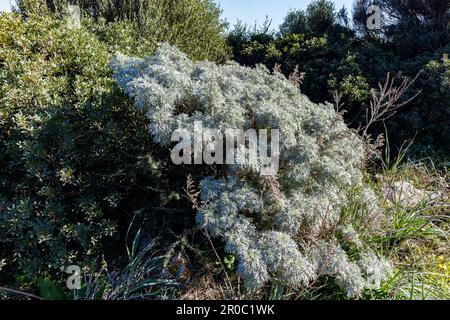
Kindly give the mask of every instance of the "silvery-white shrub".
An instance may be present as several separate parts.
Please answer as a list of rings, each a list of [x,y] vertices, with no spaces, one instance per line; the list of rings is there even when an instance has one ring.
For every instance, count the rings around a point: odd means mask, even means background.
[[[336,236],[342,208],[348,200],[348,190],[356,187],[361,190],[361,201],[372,199],[365,204],[370,212],[376,212],[375,195],[363,182],[363,167],[364,149],[360,138],[347,127],[331,105],[314,104],[280,73],[271,74],[265,67],[247,68],[232,62],[222,65],[206,62],[194,62],[176,48],[163,43],[154,55],[143,59],[132,58],[119,55],[111,64],[117,81],[124,90],[135,99],[138,107],[148,110],[150,132],[155,142],[163,146],[170,146],[172,132],[177,129],[193,130],[194,121],[202,121],[204,127],[220,129],[224,134],[226,129],[280,129],[280,170],[277,177],[270,178],[259,175],[258,169],[242,165],[226,166],[227,174],[220,178],[205,177],[200,185],[202,206],[197,215],[197,221],[213,235],[224,239],[227,251],[236,255],[239,261],[238,272],[250,290],[263,286],[274,274],[293,287],[304,286],[321,276],[330,276],[351,296],[358,296],[368,285],[367,263],[380,280],[388,274],[389,264],[380,260],[372,252],[362,256],[361,261],[353,261],[341,246]],[[352,234],[352,238],[360,242],[358,236]]]

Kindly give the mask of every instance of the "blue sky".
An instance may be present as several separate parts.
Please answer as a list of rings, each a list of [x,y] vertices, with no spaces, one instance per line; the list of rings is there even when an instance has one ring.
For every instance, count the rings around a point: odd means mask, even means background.
[[[10,11],[10,0],[0,0],[0,11]]]
[[[223,17],[227,19],[232,25],[236,23],[238,19],[253,26],[256,22],[261,25],[264,21],[267,14],[272,20],[272,27],[276,27],[282,23],[283,19],[288,11],[293,8],[298,9],[305,9],[312,0],[218,0],[223,11]],[[336,8],[340,8],[345,5],[350,12],[352,6],[353,0],[334,0]],[[0,0],[0,11],[9,10],[11,0]]]
[[[255,21],[259,24],[263,24],[267,15],[272,21],[272,27],[276,27],[282,23],[287,12],[291,9],[305,9],[312,0],[218,0],[223,11],[223,17],[227,19],[232,25],[235,24],[238,19],[250,25],[254,25]],[[354,0],[334,0],[335,7],[339,9],[345,5],[350,13],[351,11]]]

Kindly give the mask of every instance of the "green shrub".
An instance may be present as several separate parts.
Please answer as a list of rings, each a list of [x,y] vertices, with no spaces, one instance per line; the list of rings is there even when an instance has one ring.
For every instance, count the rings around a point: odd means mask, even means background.
[[[93,17],[96,23],[105,24],[120,22],[128,22],[128,33],[132,32],[139,41],[135,42],[123,42],[124,47],[132,45],[142,46],[144,42],[148,52],[154,51],[159,42],[168,42],[178,47],[188,54],[192,59],[203,60],[222,61],[228,58],[228,49],[223,32],[225,25],[220,18],[220,10],[216,3],[210,0],[96,0],[92,1],[80,0],[76,1],[62,0],[21,0],[17,2],[19,10],[25,15],[32,14],[44,14],[50,12],[54,13],[59,17],[64,17],[69,4],[78,4],[82,10],[84,16]],[[116,37],[117,27],[102,31],[103,35],[109,33],[110,37]]]
[[[414,139],[415,148],[410,149],[410,157],[418,159],[425,156],[438,156],[442,162],[448,161],[450,150],[447,144],[449,116],[448,99],[450,91],[449,87],[448,62],[449,45],[443,41],[442,48],[408,57],[398,55],[396,43],[388,39],[378,38],[368,40],[360,37],[351,30],[338,24],[329,29],[323,34],[314,35],[307,27],[302,27],[305,19],[301,13],[290,12],[282,28],[279,36],[259,30],[250,33],[246,28],[239,26],[228,35],[229,43],[232,47],[235,60],[241,64],[251,66],[261,63],[271,69],[277,64],[281,65],[282,72],[287,76],[298,66],[300,71],[305,73],[304,80],[301,89],[313,102],[320,103],[334,101],[333,93],[338,92],[342,95],[340,101],[346,111],[344,120],[356,129],[365,122],[365,116],[370,104],[371,88],[378,88],[378,83],[384,83],[387,72],[399,79],[406,77],[414,78],[420,70],[424,72],[404,95],[405,101],[421,90],[420,95],[401,109],[385,123],[386,128],[381,123],[371,128],[371,132],[374,136],[388,132],[392,150],[397,152],[406,140]]]
[[[139,56],[152,53],[160,41],[168,41],[181,47],[194,59],[224,60],[228,54],[218,7],[208,0],[160,1],[147,1],[129,12],[130,5],[137,5],[135,1],[77,1],[82,9],[82,29],[70,30],[65,19],[68,1],[23,0],[17,2],[17,14],[3,14],[0,19],[0,225],[0,262],[6,257],[1,276],[8,282],[16,280],[25,283],[34,282],[38,276],[52,275],[63,266],[75,263],[88,268],[103,259],[111,261],[120,256],[121,249],[114,248],[114,240],[119,240],[134,214],[152,212],[151,224],[158,224],[156,216],[173,197],[159,190],[168,190],[167,183],[151,152],[155,148],[147,134],[148,126],[144,113],[135,109],[130,99],[121,93],[111,76],[109,62],[116,51]],[[176,182],[169,189],[176,189]]]
[[[147,133],[147,122],[143,113],[136,110],[131,102],[116,86],[109,67],[112,49],[116,49],[114,42],[107,46],[85,28],[74,30],[66,29],[66,23],[47,16],[31,16],[24,20],[17,14],[1,14],[0,20],[0,262],[5,259],[0,282],[12,283],[16,280],[23,284],[34,282],[38,277],[54,275],[61,267],[74,263],[87,268],[102,260],[112,261],[123,249],[122,232],[135,212],[146,207],[161,207],[158,189],[160,181],[156,163],[151,154],[153,148]],[[120,29],[120,25],[114,25],[113,29]]]
[[[443,162],[448,161],[450,154],[450,146],[448,142],[450,134],[450,60],[447,53],[440,55],[437,52],[435,59],[429,61],[423,68],[423,73],[416,84],[414,89],[421,92],[417,100],[408,107],[395,118],[391,127],[391,132],[390,136],[396,139],[397,144],[407,139],[411,139],[417,136],[410,153],[418,158],[432,156],[436,162]],[[445,52],[449,52],[450,46],[448,46]],[[414,63],[420,64],[420,61]]]
[[[352,119],[364,114],[365,107],[367,107],[370,93],[370,87],[368,81],[359,64],[357,53],[357,44],[347,33],[326,34],[319,36],[313,36],[306,34],[288,34],[278,37],[265,37],[258,33],[241,36],[234,32],[229,35],[229,43],[233,46],[234,57],[236,61],[244,65],[251,66],[261,63],[271,69],[277,64],[281,65],[282,72],[287,76],[298,66],[300,71],[306,73],[301,87],[302,93],[306,94],[311,100],[317,103],[322,103],[328,101],[333,101],[333,92],[338,90],[342,95],[342,100],[348,113],[346,117]]]

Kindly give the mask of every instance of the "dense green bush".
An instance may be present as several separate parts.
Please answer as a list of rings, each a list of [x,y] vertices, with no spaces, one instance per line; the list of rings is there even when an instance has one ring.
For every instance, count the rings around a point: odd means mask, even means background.
[[[280,36],[250,32],[244,29],[232,31],[229,36],[229,43],[233,47],[234,59],[243,65],[252,66],[261,63],[271,69],[276,64],[280,64],[283,74],[288,75],[298,66],[300,71],[306,73],[301,88],[302,92],[315,102],[333,101],[333,92],[338,91],[342,94],[348,113],[347,118],[355,118],[368,105],[369,91],[370,87],[365,75],[362,71],[358,59],[357,49],[359,45],[352,37],[352,32],[346,31],[323,34],[319,36],[314,36],[309,32],[302,34],[287,34]]]
[[[65,18],[68,1],[18,0],[16,14],[2,14],[0,18],[0,214],[0,261],[7,260],[2,269],[1,279],[8,282],[19,281],[19,285],[30,283],[42,276],[52,276],[62,267],[74,263],[89,268],[103,260],[110,261],[120,260],[124,233],[134,215],[144,216],[150,212],[155,215],[143,219],[161,228],[157,215],[171,199],[171,191],[178,189],[175,182],[168,188],[161,169],[152,155],[155,148],[147,134],[148,126],[144,113],[136,110],[129,98],[122,94],[113,80],[109,64],[113,54],[117,51],[138,56],[153,53],[159,41],[168,41],[181,47],[194,59],[222,60],[228,55],[219,10],[212,2],[206,0],[166,1],[149,1],[141,8],[132,10],[136,15],[132,16],[124,11],[131,2],[103,1],[103,5],[90,1],[80,2],[83,14],[81,29],[70,29]],[[184,221],[178,210],[178,224],[183,225]],[[164,222],[171,220],[165,215]]]
[[[450,61],[447,54],[442,54],[441,58],[437,53],[436,59],[428,62],[425,66],[422,74],[415,86],[415,90],[420,90],[421,92],[416,102],[399,114],[392,126],[391,132],[391,136],[396,138],[398,143],[407,139],[411,139],[411,133],[416,131],[419,138],[413,146],[411,152],[416,154],[421,157],[433,156],[434,160],[448,161],[450,153],[450,146],[448,142],[450,135]],[[450,46],[448,46],[446,52],[450,52]]]
[[[301,89],[314,102],[334,101],[333,93],[338,92],[342,95],[340,102],[346,111],[345,118],[347,123],[356,128],[363,124],[366,111],[370,104],[371,88],[378,88],[378,83],[384,83],[387,74],[413,78],[420,71],[424,72],[402,98],[407,99],[419,91],[423,91],[419,97],[411,102],[385,123],[390,140],[392,150],[397,151],[408,140],[415,138],[415,147],[409,150],[409,156],[416,158],[439,154],[442,161],[450,156],[447,140],[448,132],[448,64],[441,57],[449,52],[449,41],[450,28],[444,18],[448,16],[448,1],[436,0],[432,6],[423,1],[408,1],[399,5],[394,1],[381,1],[389,14],[395,14],[398,19],[390,20],[391,24],[381,31],[383,36],[373,32],[363,32],[362,24],[365,24],[365,8],[363,16],[359,16],[358,10],[362,10],[370,1],[362,1],[361,8],[357,7],[355,14],[355,28],[350,28],[334,9],[330,1],[319,0],[312,3],[306,11],[291,11],[286,17],[279,34],[271,33],[264,30],[250,31],[241,25],[231,31],[228,38],[233,50],[234,59],[242,64],[251,66],[262,63],[271,69],[279,63],[284,74],[289,75],[297,64],[300,70],[305,73],[304,82]],[[373,134],[385,133],[385,127],[381,123],[371,129]]]
[[[108,66],[110,57],[107,47],[92,34],[84,30],[71,30],[66,28],[64,21],[57,21],[49,17],[30,18],[25,21],[19,15],[3,14],[0,18],[0,121],[1,125],[0,140],[0,209],[1,255],[6,258],[5,272],[15,276],[23,276],[23,282],[33,280],[44,272],[53,272],[73,261],[86,266],[102,258],[104,241],[116,236],[124,205],[141,179],[155,176],[150,165],[149,148],[144,119],[131,105],[127,98],[120,94],[115,85]]]
[[[395,51],[395,54],[404,58],[413,58],[420,54],[434,51],[443,48],[450,40],[450,30],[448,22],[450,18],[450,2],[447,0],[405,0],[401,1],[395,0],[360,0],[355,3],[353,14],[354,27],[366,38],[373,39],[378,39],[380,32],[389,43],[389,50]],[[371,3],[377,5],[382,9],[381,30],[368,30],[366,10]]]
[[[136,110],[132,103],[115,84],[109,64],[115,50],[130,54],[140,55],[152,52],[155,46],[141,40],[130,22],[97,23],[88,18],[83,20],[83,28],[76,30],[68,29],[65,19],[55,19],[50,15],[35,16],[31,13],[25,20],[18,14],[1,14],[0,19],[0,233],[0,261],[6,260],[1,275],[2,282],[25,284],[33,282],[40,276],[52,276],[62,267],[72,263],[88,268],[103,260],[120,263],[126,229],[131,219],[136,215],[161,230],[161,223],[168,223],[170,216],[159,219],[158,213],[167,211],[165,204],[176,199],[170,195],[178,189],[176,181],[168,187],[164,172],[155,159],[158,155],[147,133],[148,125],[144,113]],[[185,221],[181,214],[176,210],[176,224],[183,225]]]
[[[155,50],[158,43],[166,41],[188,53],[191,58],[201,60],[224,61],[228,56],[228,48],[223,33],[225,25],[220,18],[220,9],[212,0],[98,0],[92,1],[80,0],[76,1],[62,0],[21,0],[16,2],[22,14],[44,14],[50,12],[64,18],[69,4],[78,4],[82,10],[83,15],[92,17],[96,23],[127,22],[129,31],[140,41],[124,43],[125,46],[135,45],[144,42],[149,52]],[[118,31],[117,27],[107,31],[114,37]]]

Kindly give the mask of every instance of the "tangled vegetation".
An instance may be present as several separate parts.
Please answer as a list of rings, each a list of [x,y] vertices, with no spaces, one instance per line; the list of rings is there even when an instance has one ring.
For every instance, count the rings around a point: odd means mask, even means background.
[[[225,33],[226,23],[221,22],[219,5],[209,0],[113,0],[75,1],[82,9],[81,29],[70,28],[67,22],[67,0],[19,0],[14,13],[0,13],[0,299],[405,299],[450,299],[449,184],[448,180],[450,75],[449,55],[448,1],[410,0],[403,2],[407,9],[390,0],[380,1],[385,12],[398,18],[377,33],[366,29],[360,7],[355,7],[352,25],[344,10],[336,11],[331,1],[314,0],[306,11],[292,10],[276,32],[267,27],[251,29],[241,24]],[[262,175],[263,164],[177,166],[171,162],[172,134],[176,128],[190,129],[200,120],[204,128],[233,129],[280,129],[280,168],[277,176]],[[82,289],[66,289],[67,266],[81,266]]]
[[[445,0],[428,1],[424,0],[395,1],[389,0],[374,1],[384,10],[383,21],[390,22],[379,31],[367,30],[365,11],[372,0],[359,1],[353,13],[354,26],[350,26],[347,10],[336,11],[333,1],[319,0],[310,4],[306,10],[294,10],[287,15],[278,32],[271,31],[267,25],[253,29],[239,23],[229,34],[228,40],[233,52],[233,58],[239,63],[250,66],[262,63],[271,69],[276,63],[287,77],[297,65],[305,75],[302,91],[314,102],[334,101],[336,92],[340,95],[340,103],[344,105],[346,123],[355,129],[364,124],[367,109],[369,109],[372,88],[376,88],[379,82],[383,83],[388,73],[397,77],[408,76],[413,78],[421,71],[419,78],[404,95],[405,100],[420,92],[419,96],[399,111],[388,121],[371,129],[373,135],[388,133],[393,151],[400,148],[406,140],[414,140],[414,144],[408,151],[408,156],[416,159],[431,156],[438,162],[446,162],[450,153],[447,138],[449,134],[450,112],[448,106],[448,95],[450,91],[448,84],[448,55],[450,51],[450,28],[448,24],[450,8],[449,2]]]
[[[300,94],[298,88],[280,74],[270,75],[266,68],[244,68],[234,63],[218,66],[211,63],[193,63],[182,53],[175,48],[164,45],[153,56],[143,59],[119,57],[113,64],[117,81],[136,101],[139,107],[147,109],[150,122],[150,134],[155,142],[164,146],[170,143],[171,133],[178,129],[193,129],[194,121],[201,121],[206,127],[219,128],[224,132],[228,128],[280,129],[280,171],[274,181],[264,181],[260,168],[231,166],[223,177],[204,177],[200,183],[202,204],[197,215],[197,221],[214,235],[225,238],[227,251],[237,256],[239,260],[238,272],[249,289],[261,288],[269,279],[271,273],[277,274],[283,281],[294,286],[305,286],[323,274],[335,276],[339,284],[346,289],[349,296],[358,296],[366,285],[362,275],[377,273],[379,283],[384,277],[386,269],[373,253],[360,252],[361,258],[353,263],[337,241],[334,229],[340,219],[340,211],[348,200],[348,192],[353,188],[360,188],[361,205],[370,204],[367,210],[367,221],[373,220],[377,212],[375,195],[363,185],[363,171],[364,149],[361,139],[346,127],[331,105],[316,105]],[[192,106],[188,113],[176,111],[180,102]]]
[[[220,19],[220,10],[216,4],[209,0],[85,0],[74,1],[64,0],[18,0],[17,4],[19,11],[26,16],[31,15],[38,16],[51,13],[61,18],[67,17],[67,9],[69,4],[79,5],[84,16],[92,19],[90,29],[103,40],[116,44],[115,49],[121,51],[131,49],[136,46],[150,52],[155,50],[159,42],[166,41],[187,53],[193,59],[217,61],[227,60],[229,51],[223,34],[225,25]],[[125,38],[120,40],[114,38],[125,35],[134,37],[134,39]]]
[[[86,270],[95,269],[103,259],[121,262],[121,258],[108,258],[108,251],[117,256],[115,246],[123,241],[123,233],[132,217],[132,213],[146,207],[160,207],[171,192],[169,188],[162,187],[161,172],[153,154],[153,146],[148,136],[146,118],[120,90],[115,83],[109,64],[116,50],[132,54],[150,54],[157,45],[150,45],[155,39],[140,41],[130,21],[98,24],[88,17],[80,30],[69,29],[66,21],[42,12],[38,15],[29,12],[26,20],[18,14],[1,14],[0,19],[0,125],[0,210],[1,256],[6,258],[1,279],[8,282],[15,280],[22,286],[35,285],[38,278],[64,273],[61,268],[71,264],[84,265]],[[214,60],[217,56],[202,49],[201,57],[192,50],[191,55],[198,58],[205,57]]]

